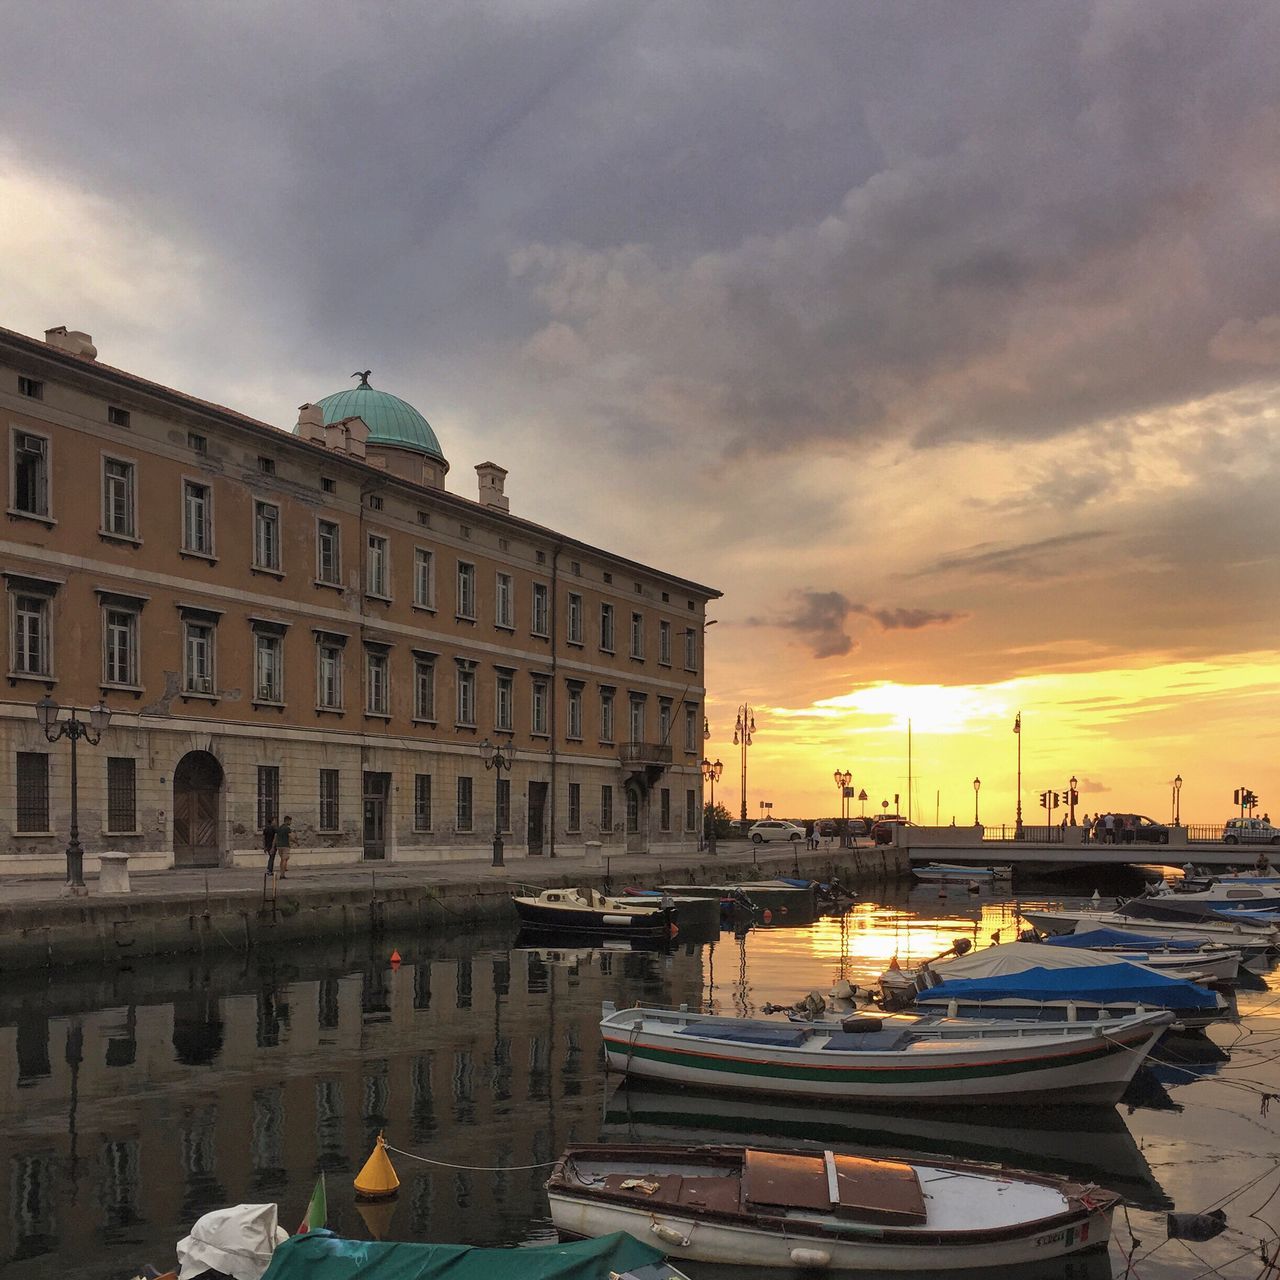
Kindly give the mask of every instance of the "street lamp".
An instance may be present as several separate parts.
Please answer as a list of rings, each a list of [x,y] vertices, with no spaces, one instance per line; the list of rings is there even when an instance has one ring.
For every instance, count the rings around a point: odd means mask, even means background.
[[[848,848],[847,816],[848,800],[847,791],[851,784],[851,773],[837,769],[834,773],[834,783],[840,790],[841,807],[840,828],[840,848]]]
[[[1182,784],[1182,779],[1179,773],[1174,779],[1172,783],[1174,812],[1174,827],[1180,826],[1180,792]]]
[[[69,839],[66,849],[67,881],[73,892],[83,892],[85,888],[83,876],[83,850],[79,840],[78,819],[78,768],[77,745],[82,738],[91,746],[97,746],[110,721],[111,710],[100,702],[88,711],[88,722],[78,719],[76,707],[70,708],[68,718],[59,723],[58,716],[61,709],[47,694],[35,704],[36,715],[47,741],[54,743],[62,737],[70,738],[71,745],[71,801]]]
[[[1075,809],[1076,803],[1078,781],[1077,776],[1073,775],[1069,780],[1069,825],[1073,827],[1076,825]]]
[[[1021,779],[1022,781],[1022,748],[1021,725],[1021,714],[1020,709],[1016,716],[1013,730],[1017,738],[1017,790],[1015,838],[1021,840],[1023,836]]]
[[[973,785],[975,797],[975,827],[981,827],[979,816],[979,795],[981,784],[980,778],[976,777],[973,781]]]
[[[501,797],[502,771],[511,769],[515,754],[514,744],[494,745],[487,738],[478,745],[483,755],[486,770],[495,770],[495,829],[493,843],[492,866],[501,867],[505,865],[501,821]]]
[[[744,825],[747,820],[747,752],[752,743],[752,738],[756,728],[752,707],[744,703],[738,708],[733,743],[741,747],[741,794],[740,817]]]
[[[712,763],[709,759],[704,758],[700,765],[703,779],[710,783],[710,812],[709,823],[704,824],[708,827],[707,840],[708,850],[712,857],[716,855],[716,819],[714,793],[714,786],[721,776],[723,768],[722,762],[718,759]]]

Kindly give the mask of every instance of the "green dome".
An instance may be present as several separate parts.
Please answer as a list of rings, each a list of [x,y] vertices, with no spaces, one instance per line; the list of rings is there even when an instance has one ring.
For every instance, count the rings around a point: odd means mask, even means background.
[[[369,386],[366,373],[359,386],[329,395],[315,402],[322,411],[325,424],[335,423],[350,417],[360,417],[369,428],[368,443],[410,449],[427,455],[447,465],[435,433],[427,421],[415,408],[396,396]]]

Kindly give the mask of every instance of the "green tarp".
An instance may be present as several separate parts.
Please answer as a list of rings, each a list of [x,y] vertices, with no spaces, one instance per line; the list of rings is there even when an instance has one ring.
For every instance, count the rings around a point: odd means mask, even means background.
[[[339,1237],[324,1230],[295,1236],[278,1247],[262,1280],[499,1280],[607,1280],[611,1272],[619,1273],[661,1262],[663,1253],[623,1233],[585,1241],[520,1248],[483,1248],[456,1245],[358,1241]]]

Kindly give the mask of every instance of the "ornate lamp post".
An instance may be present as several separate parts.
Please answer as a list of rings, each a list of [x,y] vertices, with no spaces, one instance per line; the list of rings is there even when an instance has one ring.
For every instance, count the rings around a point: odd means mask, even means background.
[[[741,794],[740,817],[744,825],[747,820],[747,754],[756,728],[752,707],[744,703],[738,708],[733,743],[741,747]]]
[[[841,807],[840,828],[840,848],[848,848],[848,824],[847,819],[848,801],[847,790],[851,784],[851,773],[837,769],[834,773],[835,784],[840,790]]]
[[[975,777],[973,784],[975,799],[975,817],[974,824],[976,828],[981,826],[979,815],[979,795],[981,784],[980,778]]]
[[[1179,773],[1172,782],[1174,817],[1174,827],[1180,827],[1180,792],[1183,781]]]
[[[1022,775],[1022,762],[1021,713],[1019,709],[1016,717],[1013,731],[1017,738],[1017,796],[1015,838],[1020,840],[1023,836],[1021,779]]]
[[[1076,825],[1075,807],[1076,806],[1078,781],[1077,776],[1073,775],[1069,780],[1069,825],[1073,827]]]
[[[501,822],[501,793],[502,771],[511,769],[515,754],[515,748],[511,743],[494,745],[486,738],[480,745],[486,770],[495,770],[495,805],[492,865],[496,867],[505,866]]]
[[[88,721],[79,720],[76,707],[69,708],[68,719],[58,721],[60,706],[47,695],[36,703],[36,714],[47,741],[54,743],[62,737],[70,738],[71,745],[71,798],[69,840],[66,848],[67,882],[75,893],[85,890],[83,875],[83,850],[79,840],[78,821],[78,769],[77,746],[82,738],[91,746],[98,745],[111,717],[110,709],[100,702],[88,711]]]
[[[707,835],[707,843],[709,852],[712,856],[716,856],[716,822],[714,792],[715,783],[721,776],[723,768],[722,762],[718,759],[714,762],[704,758],[700,764],[703,779],[710,784],[710,812]]]

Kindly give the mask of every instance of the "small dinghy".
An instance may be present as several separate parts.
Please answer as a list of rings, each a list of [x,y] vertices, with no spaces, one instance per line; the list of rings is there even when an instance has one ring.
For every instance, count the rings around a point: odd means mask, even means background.
[[[590,888],[561,888],[544,890],[536,896],[514,896],[512,901],[523,924],[544,930],[613,935],[645,934],[671,935],[676,919],[676,907],[663,899],[612,897]]]
[[[935,862],[931,862],[923,866],[912,868],[912,874],[923,883],[954,884],[966,884],[971,881],[989,883],[999,880],[1008,880],[1012,878],[1012,866],[1008,865],[975,867]]]
[[[925,1159],[911,1163],[824,1152],[795,1152],[724,1146],[690,1147],[602,1145],[568,1148],[546,1184],[553,1222],[562,1234],[584,1238],[624,1230],[639,1239],[656,1242],[677,1260],[797,1269],[868,1270],[930,1275],[968,1269],[995,1269],[1062,1257],[1106,1245],[1118,1195],[1095,1186],[974,1163]]]

